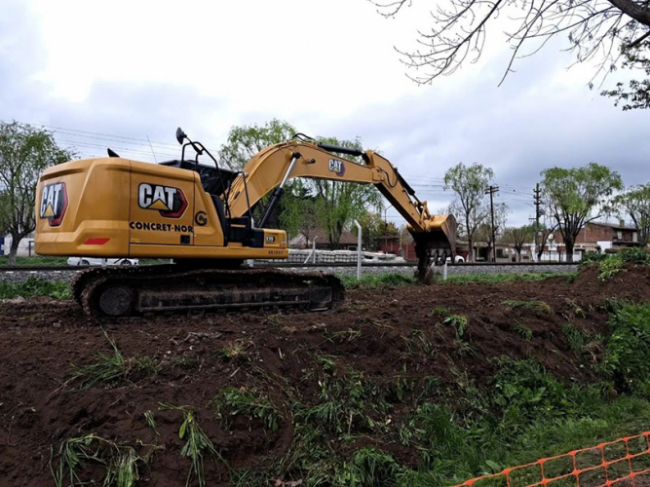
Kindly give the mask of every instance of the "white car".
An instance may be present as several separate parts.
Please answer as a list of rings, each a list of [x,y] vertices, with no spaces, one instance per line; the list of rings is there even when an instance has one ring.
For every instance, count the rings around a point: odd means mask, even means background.
[[[67,259],[67,264],[71,266],[104,266],[127,265],[138,265],[138,259],[120,258],[107,259],[107,258],[78,257],[71,257]]]
[[[462,256],[458,255],[456,255],[454,261],[454,263],[458,264],[466,262],[465,261],[465,260]],[[447,257],[446,260],[447,263],[451,263],[451,257]]]

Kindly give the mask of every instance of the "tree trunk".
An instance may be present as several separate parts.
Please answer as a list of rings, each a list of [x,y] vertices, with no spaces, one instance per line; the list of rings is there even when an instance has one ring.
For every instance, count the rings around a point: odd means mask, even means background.
[[[521,262],[521,249],[516,249],[517,253],[517,262]]]
[[[569,240],[565,241],[566,249],[566,262],[572,263],[573,262],[573,258],[574,242],[572,241],[567,241]]]
[[[472,238],[468,236],[468,243],[469,247],[468,260],[470,262],[475,262],[473,245],[473,240]]]
[[[8,257],[8,265],[14,265],[16,264],[17,254],[21,238],[16,235],[12,235],[12,240]]]

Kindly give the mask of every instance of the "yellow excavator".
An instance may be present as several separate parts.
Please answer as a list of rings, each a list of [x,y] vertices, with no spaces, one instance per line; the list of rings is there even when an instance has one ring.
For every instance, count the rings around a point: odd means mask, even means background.
[[[294,308],[317,311],[336,308],[344,298],[344,289],[337,277],[319,274],[293,274],[263,269],[242,268],[243,261],[249,259],[286,259],[288,255],[287,233],[282,230],[265,228],[282,196],[285,184],[292,178],[316,178],[353,183],[374,184],[407,221],[415,241],[419,275],[423,277],[433,261],[443,262],[454,255],[456,228],[454,216],[429,214],[426,202],[418,201],[413,190],[389,161],[377,153],[324,144],[300,134],[285,142],[270,146],[256,154],[240,172],[224,169],[200,142],[191,140],[179,127],[175,135],[182,147],[180,160],[152,164],[123,158],[108,148],[109,157],[72,161],[49,168],[42,173],[37,187],[35,249],[40,255],[174,259],[174,264],[132,267],[97,268],[78,273],[72,284],[73,296],[89,315],[119,317],[159,312],[222,309]],[[254,222],[252,208],[265,197],[268,202],[259,223]],[[199,162],[200,155],[212,160],[209,166]],[[194,158],[185,159],[189,148],[194,151]],[[361,158],[358,164],[343,155]]]

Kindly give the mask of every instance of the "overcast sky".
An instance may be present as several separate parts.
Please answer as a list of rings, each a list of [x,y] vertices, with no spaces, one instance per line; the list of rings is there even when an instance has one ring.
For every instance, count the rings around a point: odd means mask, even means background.
[[[498,198],[510,206],[509,225],[524,224],[533,213],[532,190],[542,169],[556,165],[571,167],[595,161],[619,171],[627,185],[648,182],[650,155],[650,111],[625,112],[587,86],[594,72],[591,65],[565,69],[572,61],[562,38],[550,44],[537,55],[520,61],[504,84],[498,88],[510,52],[498,30],[493,30],[485,56],[451,76],[439,78],[430,85],[418,86],[409,80],[394,46],[407,49],[415,44],[416,29],[428,27],[430,0],[421,0],[394,19],[383,19],[366,0],[186,1],[126,1],[94,2],[86,0],[0,0],[0,121],[18,120],[52,129],[61,145],[74,146],[83,157],[103,155],[108,145],[129,158],[153,161],[148,137],[159,160],[173,158],[180,152],[173,137],[177,125],[209,147],[218,148],[232,125],[260,123],[276,118],[288,121],[300,131],[313,136],[360,137],[368,148],[378,149],[395,164],[435,211],[445,207],[453,196],[440,187],[446,170],[459,162],[478,162],[493,168],[501,191]],[[609,78],[604,87],[612,86],[617,78]],[[388,218],[402,222],[392,210]]]

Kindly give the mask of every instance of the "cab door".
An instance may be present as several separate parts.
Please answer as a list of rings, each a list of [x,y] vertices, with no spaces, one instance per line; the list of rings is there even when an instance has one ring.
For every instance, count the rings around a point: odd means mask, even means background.
[[[132,167],[130,199],[130,244],[135,245],[141,244],[178,245],[194,245],[194,240],[193,216],[194,212],[194,172],[186,170],[144,163],[133,162]]]

